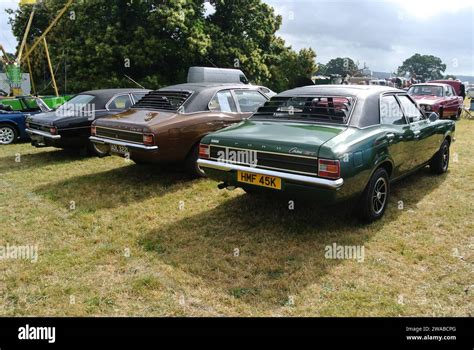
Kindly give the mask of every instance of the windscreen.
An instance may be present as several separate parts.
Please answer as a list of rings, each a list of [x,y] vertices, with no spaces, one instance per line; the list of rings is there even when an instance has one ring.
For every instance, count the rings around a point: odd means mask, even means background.
[[[294,120],[309,122],[320,122],[340,124],[347,124],[353,107],[353,98],[340,96],[301,96],[289,97],[275,96],[263,106],[259,108],[257,112],[252,117],[252,119]]]
[[[426,85],[422,85],[418,86],[413,86],[408,90],[408,94],[411,95],[424,95],[442,97],[443,95],[443,91],[442,87],[438,86]]]

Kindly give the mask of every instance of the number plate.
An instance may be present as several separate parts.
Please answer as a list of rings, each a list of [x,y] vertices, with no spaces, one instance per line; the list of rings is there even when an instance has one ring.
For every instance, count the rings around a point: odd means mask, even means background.
[[[238,170],[237,177],[238,182],[250,184],[274,189],[281,190],[281,179],[276,177],[251,173],[247,172],[239,171]]]
[[[129,150],[128,147],[123,146],[119,145],[116,145],[112,144],[111,147],[111,152],[114,153],[123,155],[127,155],[129,154]]]

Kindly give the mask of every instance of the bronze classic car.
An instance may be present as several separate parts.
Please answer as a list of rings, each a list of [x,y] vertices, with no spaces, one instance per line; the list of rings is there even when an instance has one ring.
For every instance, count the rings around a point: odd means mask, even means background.
[[[149,93],[129,110],[122,113],[97,120],[93,124],[90,140],[105,151],[109,150],[112,154],[129,158],[138,164],[147,163],[183,163],[192,174],[200,176],[205,175],[196,164],[199,154],[199,141],[206,135],[247,118],[268,100],[265,87],[239,84],[187,83],[163,88]]]

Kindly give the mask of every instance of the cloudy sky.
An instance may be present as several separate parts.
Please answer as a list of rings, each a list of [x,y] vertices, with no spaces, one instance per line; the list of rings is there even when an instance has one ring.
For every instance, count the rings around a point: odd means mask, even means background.
[[[279,34],[296,49],[312,47],[318,55],[318,62],[326,63],[330,58],[347,56],[366,64],[371,70],[388,72],[393,71],[407,58],[416,53],[439,56],[447,66],[446,73],[455,74],[474,75],[474,1],[469,0],[319,0],[264,0],[283,16],[283,24]]]
[[[365,62],[371,70],[388,72],[393,71],[407,58],[415,53],[430,54],[440,57],[447,66],[446,74],[474,75],[474,0],[263,0],[275,8],[276,12],[283,16],[283,25],[278,34],[296,49],[311,47],[317,52],[319,62],[325,63],[331,58],[347,56],[359,61],[361,65]],[[13,52],[16,45],[15,39],[11,34],[4,8],[16,8],[18,0],[0,0],[0,42],[9,52]]]

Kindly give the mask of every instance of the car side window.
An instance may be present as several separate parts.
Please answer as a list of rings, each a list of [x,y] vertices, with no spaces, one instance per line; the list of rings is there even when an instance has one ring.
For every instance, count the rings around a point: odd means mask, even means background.
[[[250,112],[254,112],[268,100],[259,92],[254,90],[240,90],[236,89],[238,90],[234,90],[236,97],[240,107],[241,112],[246,113]]]
[[[405,119],[402,111],[398,102],[393,95],[386,95],[381,98],[380,107],[380,124],[400,125],[407,124]]]
[[[231,112],[237,112],[237,109],[235,104],[234,99],[230,91],[231,90],[224,90],[216,93],[214,97],[210,101],[208,106],[211,111]]]
[[[453,95],[452,94],[450,88],[451,87],[446,87],[445,94],[445,96],[449,97]]]
[[[129,96],[128,94],[126,95],[121,95],[117,96],[110,101],[108,105],[108,110],[113,110],[117,109],[119,110],[123,110],[127,109],[131,107],[131,101]]]
[[[406,117],[409,121],[411,123],[419,121],[424,119],[424,116],[413,101],[407,96],[405,95],[398,95],[398,100],[399,100],[403,110]]]

